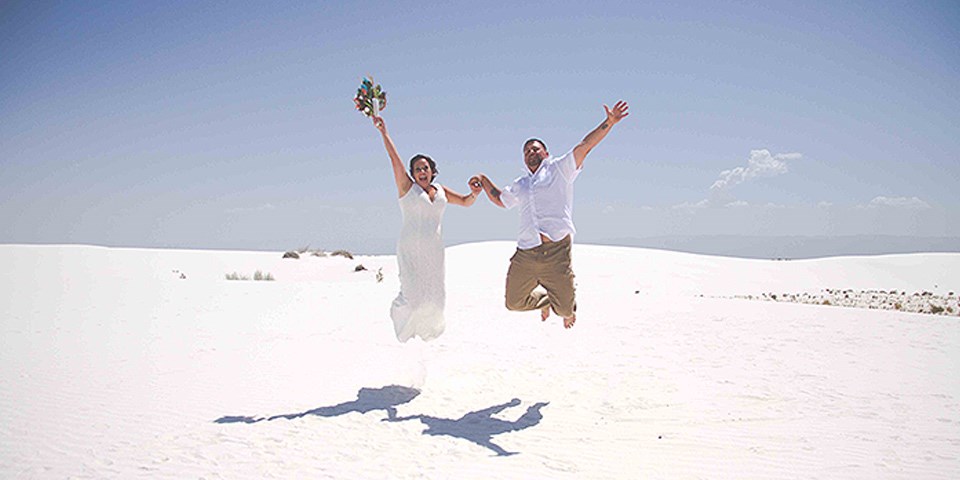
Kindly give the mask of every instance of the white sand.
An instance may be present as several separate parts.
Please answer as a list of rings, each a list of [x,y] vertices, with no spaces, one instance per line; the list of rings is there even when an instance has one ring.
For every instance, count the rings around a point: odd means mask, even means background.
[[[78,246],[0,246],[0,478],[959,478],[960,462],[960,317],[726,298],[772,292],[819,292],[825,289],[930,291],[942,296],[960,290],[960,254],[920,254],[781,262],[721,258],[630,248],[575,245],[574,259],[578,282],[579,319],[575,328],[566,332],[555,317],[542,324],[537,312],[509,313],[502,306],[504,275],[513,244],[493,241],[447,249],[448,331],[434,343],[397,343],[387,311],[399,285],[393,256],[284,260],[276,253],[112,249]],[[276,282],[226,281],[223,275],[234,272],[251,276],[256,269],[273,274]],[[374,275],[381,266],[386,280],[377,284]],[[359,262],[370,270],[352,272]]]

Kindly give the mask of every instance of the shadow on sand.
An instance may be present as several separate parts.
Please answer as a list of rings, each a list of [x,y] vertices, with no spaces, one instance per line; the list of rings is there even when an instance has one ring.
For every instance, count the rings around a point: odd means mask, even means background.
[[[513,422],[492,417],[508,408],[521,405],[518,398],[506,403],[468,413],[457,419],[449,419],[423,415],[416,415],[397,417],[396,406],[410,402],[421,393],[418,389],[393,385],[379,388],[363,388],[358,392],[356,400],[332,406],[325,406],[303,412],[277,415],[269,417],[225,416],[213,421],[220,424],[240,423],[249,424],[280,419],[292,420],[311,415],[323,417],[332,417],[354,412],[364,414],[372,411],[383,410],[387,416],[383,421],[388,422],[397,422],[417,420],[427,426],[424,435],[440,436],[444,435],[464,439],[491,450],[499,456],[506,456],[518,453],[506,451],[492,441],[494,435],[526,429],[537,425],[543,418],[540,410],[549,403],[543,402],[537,403],[527,408],[526,412]]]
[[[519,452],[508,452],[493,442],[492,437],[499,434],[526,429],[537,425],[543,418],[540,409],[549,404],[545,402],[537,403],[527,408],[526,412],[515,421],[507,421],[492,417],[507,408],[517,406],[521,403],[519,399],[514,399],[507,403],[468,413],[457,419],[440,418],[426,415],[417,415],[384,419],[383,421],[396,422],[411,420],[418,420],[428,427],[422,434],[438,436],[445,435],[470,441],[480,446],[488,448],[500,456],[514,455]]]
[[[388,414],[388,419],[396,417],[396,406],[409,402],[420,394],[419,390],[402,386],[392,385],[379,388],[361,388],[357,395],[356,400],[332,406],[321,407],[303,412],[277,415],[269,417],[225,416],[215,420],[215,423],[225,424],[230,423],[245,423],[249,424],[280,419],[292,420],[309,415],[314,415],[324,417],[331,417],[343,415],[354,411],[362,414],[377,410],[383,410]]]

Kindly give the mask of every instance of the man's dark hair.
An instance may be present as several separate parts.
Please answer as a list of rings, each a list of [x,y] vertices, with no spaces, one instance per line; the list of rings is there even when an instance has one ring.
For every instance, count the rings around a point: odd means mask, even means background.
[[[417,154],[409,160],[409,171],[411,176],[416,179],[415,174],[413,169],[416,162],[421,159],[425,159],[428,163],[432,171],[431,182],[434,180],[438,173],[435,161],[427,155],[423,154]]]
[[[523,145],[523,149],[525,150],[528,145],[533,142],[538,142],[542,146],[545,151],[549,151],[548,150],[545,144],[541,139],[537,138],[531,138],[527,140],[526,140]]]

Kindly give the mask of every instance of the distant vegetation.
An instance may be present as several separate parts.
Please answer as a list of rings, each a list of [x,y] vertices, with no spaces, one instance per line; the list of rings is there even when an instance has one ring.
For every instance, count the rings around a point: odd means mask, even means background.
[[[936,294],[929,291],[922,291],[911,293],[905,291],[887,290],[824,289],[819,293],[776,293],[770,292],[759,295],[736,295],[732,298],[790,303],[797,303],[898,311],[937,315],[955,315],[960,313],[960,300],[952,290],[946,295]]]
[[[264,273],[259,270],[257,270],[253,275],[252,279],[255,281],[273,281],[276,279],[269,273]],[[251,277],[237,273],[238,272],[234,272],[225,275],[226,280],[236,280],[247,281],[251,280]]]
[[[321,249],[317,249],[311,250],[308,244],[308,246],[299,249],[286,251],[283,255],[283,258],[289,258],[298,259],[305,255],[308,255],[316,257],[341,256],[350,259],[354,258],[352,253],[346,250],[341,249],[328,253]]]

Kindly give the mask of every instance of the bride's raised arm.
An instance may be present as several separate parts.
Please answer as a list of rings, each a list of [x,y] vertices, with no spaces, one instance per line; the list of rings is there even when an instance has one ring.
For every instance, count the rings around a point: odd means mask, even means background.
[[[463,195],[444,186],[444,189],[449,203],[466,207],[472,206],[482,189],[479,177],[475,176],[468,179],[468,186],[471,190],[471,194]]]
[[[380,131],[385,147],[390,158],[399,197],[403,197],[413,185],[413,181],[406,171],[398,153],[395,144],[389,135],[383,118],[379,116],[372,116],[374,126]]]

